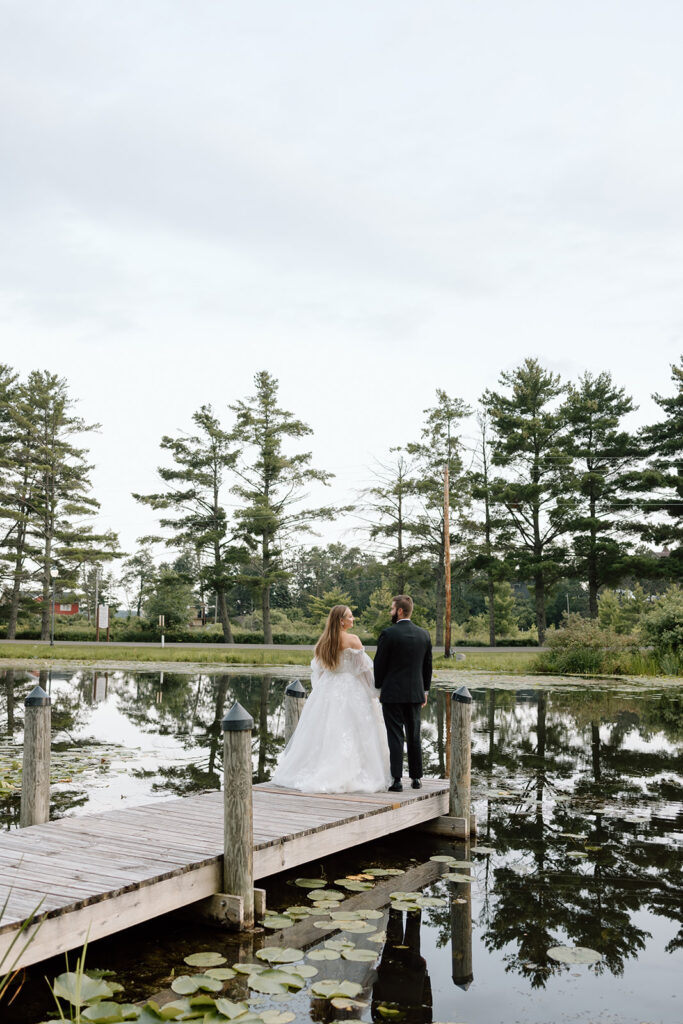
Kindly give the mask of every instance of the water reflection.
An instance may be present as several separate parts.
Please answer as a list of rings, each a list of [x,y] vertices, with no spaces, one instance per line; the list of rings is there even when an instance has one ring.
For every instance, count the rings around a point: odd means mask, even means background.
[[[377,977],[372,989],[372,1021],[381,1021],[385,1019],[380,1007],[388,1003],[396,1003],[404,1015],[401,1020],[418,1024],[432,1021],[432,999],[431,986],[426,960],[420,953],[421,911],[405,914],[391,908],[388,917],[385,942],[376,972]]]

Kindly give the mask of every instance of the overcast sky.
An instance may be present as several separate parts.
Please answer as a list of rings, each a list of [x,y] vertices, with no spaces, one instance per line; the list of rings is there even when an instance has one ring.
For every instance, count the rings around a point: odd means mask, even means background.
[[[682,352],[683,208],[683,4],[678,0],[280,0],[95,0],[0,0],[0,304],[2,359],[22,372],[46,367],[67,377],[85,418],[103,423],[92,443],[96,494],[102,502],[102,524],[119,531],[125,549],[154,528],[154,515],[134,502],[129,492],[154,490],[160,436],[189,427],[191,413],[205,402],[227,415],[227,404],[250,393],[252,374],[265,367],[280,379],[282,403],[313,426],[315,463],[338,474],[330,497],[347,502],[390,446],[418,437],[422,415],[438,386],[471,402],[529,354],[569,378],[609,368],[640,404],[634,423],[658,416],[649,394],[671,391],[669,366]],[[325,539],[353,540],[348,519],[325,531]]]

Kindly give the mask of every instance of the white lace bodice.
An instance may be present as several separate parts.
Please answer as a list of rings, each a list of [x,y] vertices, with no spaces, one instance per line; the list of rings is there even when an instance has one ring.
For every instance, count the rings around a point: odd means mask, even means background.
[[[314,686],[326,676],[338,676],[344,674],[349,674],[360,679],[370,687],[373,695],[378,697],[378,692],[375,694],[373,664],[364,649],[347,648],[341,654],[337,666],[333,669],[325,668],[315,656],[311,663],[311,685]]]

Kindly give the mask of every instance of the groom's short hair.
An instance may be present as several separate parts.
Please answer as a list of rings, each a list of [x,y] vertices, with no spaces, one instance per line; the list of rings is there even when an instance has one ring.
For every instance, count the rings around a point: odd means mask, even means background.
[[[407,595],[398,595],[392,599],[397,611],[400,609],[404,612],[404,617],[409,617],[412,615],[414,604],[412,598]]]

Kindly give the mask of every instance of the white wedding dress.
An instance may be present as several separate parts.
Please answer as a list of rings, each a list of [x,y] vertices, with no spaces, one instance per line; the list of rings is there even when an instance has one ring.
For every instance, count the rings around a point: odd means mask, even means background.
[[[293,735],[281,755],[271,781],[276,785],[311,793],[375,792],[386,790],[390,782],[388,742],[373,674],[372,662],[364,650],[347,649],[342,652],[336,669],[325,669],[315,657],[312,663],[312,692],[306,701],[298,724]]]

